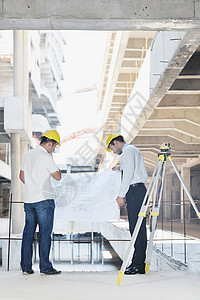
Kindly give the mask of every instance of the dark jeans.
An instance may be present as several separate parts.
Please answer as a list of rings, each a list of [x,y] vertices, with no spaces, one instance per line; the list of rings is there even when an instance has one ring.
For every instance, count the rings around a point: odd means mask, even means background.
[[[128,213],[129,227],[129,229],[132,236],[138,218],[138,214],[140,210],[146,193],[146,189],[145,185],[141,184],[140,185],[134,186],[131,185],[126,195],[127,209]],[[146,249],[147,245],[146,224],[146,218],[144,218],[138,235],[134,246],[135,249],[132,260],[132,264],[140,269],[144,269],[145,267]]]
[[[52,199],[42,201],[33,203],[24,203],[25,218],[25,227],[24,227],[22,244],[21,253],[21,265],[22,271],[28,271],[32,269],[32,264],[33,244],[34,236],[37,224],[39,225],[39,242],[40,272],[47,272],[52,269],[52,265],[49,260],[49,256],[51,244],[51,235],[53,227],[53,223],[54,215],[55,204],[53,199]]]

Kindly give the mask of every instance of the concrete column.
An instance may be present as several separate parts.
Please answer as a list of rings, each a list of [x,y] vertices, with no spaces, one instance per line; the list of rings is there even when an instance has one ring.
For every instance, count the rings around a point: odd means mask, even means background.
[[[188,203],[189,199],[187,196],[187,195],[184,190],[182,184],[181,186],[181,219],[185,218],[184,217],[184,207],[183,200],[185,200],[185,215],[186,219],[190,218],[190,215],[191,205]],[[186,186],[189,192],[190,192],[190,168],[188,167],[182,167],[181,170],[181,175]],[[190,220],[187,220],[187,222],[190,222]]]
[[[11,189],[13,202],[18,201],[16,202],[21,201],[20,184],[19,176],[20,168],[20,134],[18,133],[12,133],[11,136]],[[12,233],[21,233],[22,231],[22,205],[20,204],[13,204],[12,211]]]
[[[165,179],[163,195],[164,203],[164,217],[163,215],[164,220],[168,220],[171,219],[171,207],[172,191],[172,174],[166,174]]]
[[[27,106],[30,104],[28,102],[29,98],[29,62],[29,43],[30,45],[29,36],[29,31],[25,30],[24,30],[22,34],[22,46],[23,64],[23,71],[22,69],[23,75],[23,95],[25,99]]]
[[[25,104],[28,108],[27,120],[28,124],[28,131],[32,131],[32,124],[31,120],[32,112],[32,104],[30,99],[29,98],[29,60],[30,48],[30,44],[29,31],[27,30],[23,30],[22,33],[22,49],[23,69],[22,71],[23,75],[23,94],[25,102]],[[27,151],[28,149],[28,143],[24,141],[22,142],[21,143],[21,160],[23,156]],[[23,196],[22,199],[24,198]]]
[[[28,87],[29,83],[28,70],[28,45],[29,41],[28,36],[28,32],[20,30],[15,30],[13,38],[14,51],[14,71],[13,78],[14,76],[13,87],[13,92],[14,96],[24,97],[25,102],[24,104],[28,107]],[[22,142],[20,146],[20,133],[11,133],[11,180],[12,178],[11,188],[13,197],[13,201],[23,201],[23,190],[19,179],[19,175],[21,162],[21,158],[26,151],[27,147],[27,142]],[[13,204],[12,231],[14,233],[21,233],[23,225],[23,205],[19,204]]]
[[[13,35],[14,54],[13,67],[14,71],[13,78],[14,78],[13,83],[13,92],[14,96],[24,96],[23,87],[23,80],[24,82],[23,73],[23,49],[23,31],[21,30],[14,30]]]
[[[23,48],[22,46],[23,65],[23,94],[25,102],[25,106],[26,105],[28,109],[27,120],[27,129],[30,134],[31,134],[32,130],[32,102],[30,97],[29,96],[29,64],[30,46],[30,39],[29,32],[28,30],[24,30],[22,36],[22,42]]]
[[[13,43],[14,47],[13,54],[14,52],[13,63],[13,96],[23,96],[23,70],[22,65],[23,67],[22,52],[22,30],[14,30],[13,33]],[[19,178],[20,166],[20,133],[12,133],[11,136],[11,187],[12,197],[13,201],[21,201],[21,186]],[[22,226],[21,222],[22,218],[22,204],[13,204],[12,211],[12,233],[22,233]]]

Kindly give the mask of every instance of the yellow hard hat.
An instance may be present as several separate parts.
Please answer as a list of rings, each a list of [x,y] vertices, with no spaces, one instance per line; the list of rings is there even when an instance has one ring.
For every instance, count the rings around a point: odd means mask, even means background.
[[[124,137],[120,134],[110,134],[107,139],[106,142],[106,150],[109,152],[113,151],[109,148],[109,146],[110,142],[115,138],[121,136],[122,138]]]
[[[55,130],[46,130],[41,136],[41,137],[45,137],[49,139],[51,139],[57,142],[59,146],[61,146],[60,143],[60,137],[59,133]]]

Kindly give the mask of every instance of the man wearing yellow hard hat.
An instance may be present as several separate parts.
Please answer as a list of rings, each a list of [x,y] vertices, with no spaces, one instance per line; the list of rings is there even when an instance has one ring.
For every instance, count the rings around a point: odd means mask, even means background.
[[[32,247],[36,226],[39,225],[39,252],[40,262],[39,266],[41,275],[56,275],[62,273],[53,268],[52,264],[49,260],[49,256],[51,244],[51,237],[53,226],[54,213],[55,205],[51,190],[51,177],[57,180],[61,180],[61,172],[56,165],[53,159],[52,153],[54,152],[56,146],[60,144],[60,136],[56,130],[48,130],[41,135],[41,140],[40,145],[26,153],[22,159],[22,164],[20,172],[20,179],[25,185],[24,209],[26,217],[22,243],[21,256],[21,266],[23,275],[29,275],[34,273],[32,266]]]
[[[121,155],[120,160],[120,167],[118,166],[113,167],[113,170],[120,170],[122,173],[122,179],[120,189],[118,196],[116,200],[118,204],[119,208],[123,206],[126,198],[130,234],[132,235],[138,218],[138,215],[146,193],[146,189],[145,184],[148,178],[142,155],[138,148],[132,145],[127,144],[124,140],[123,136],[119,134],[110,134],[106,141],[106,148],[108,152],[112,152],[118,155]],[[147,244],[146,227],[146,218],[144,218],[143,222],[134,246],[135,250],[133,256],[131,265],[126,269],[125,274],[128,275],[141,274],[145,274],[145,268],[146,248]]]

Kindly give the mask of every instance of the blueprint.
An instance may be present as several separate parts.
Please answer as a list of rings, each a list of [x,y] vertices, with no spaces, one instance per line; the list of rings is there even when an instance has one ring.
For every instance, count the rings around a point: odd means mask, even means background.
[[[118,220],[120,216],[120,212],[116,200],[119,191],[121,179],[121,175],[119,171],[112,171],[110,170],[104,172],[92,173],[66,174],[54,188],[54,197],[56,205],[54,227],[62,229],[68,221],[91,222],[101,222],[116,219]]]

